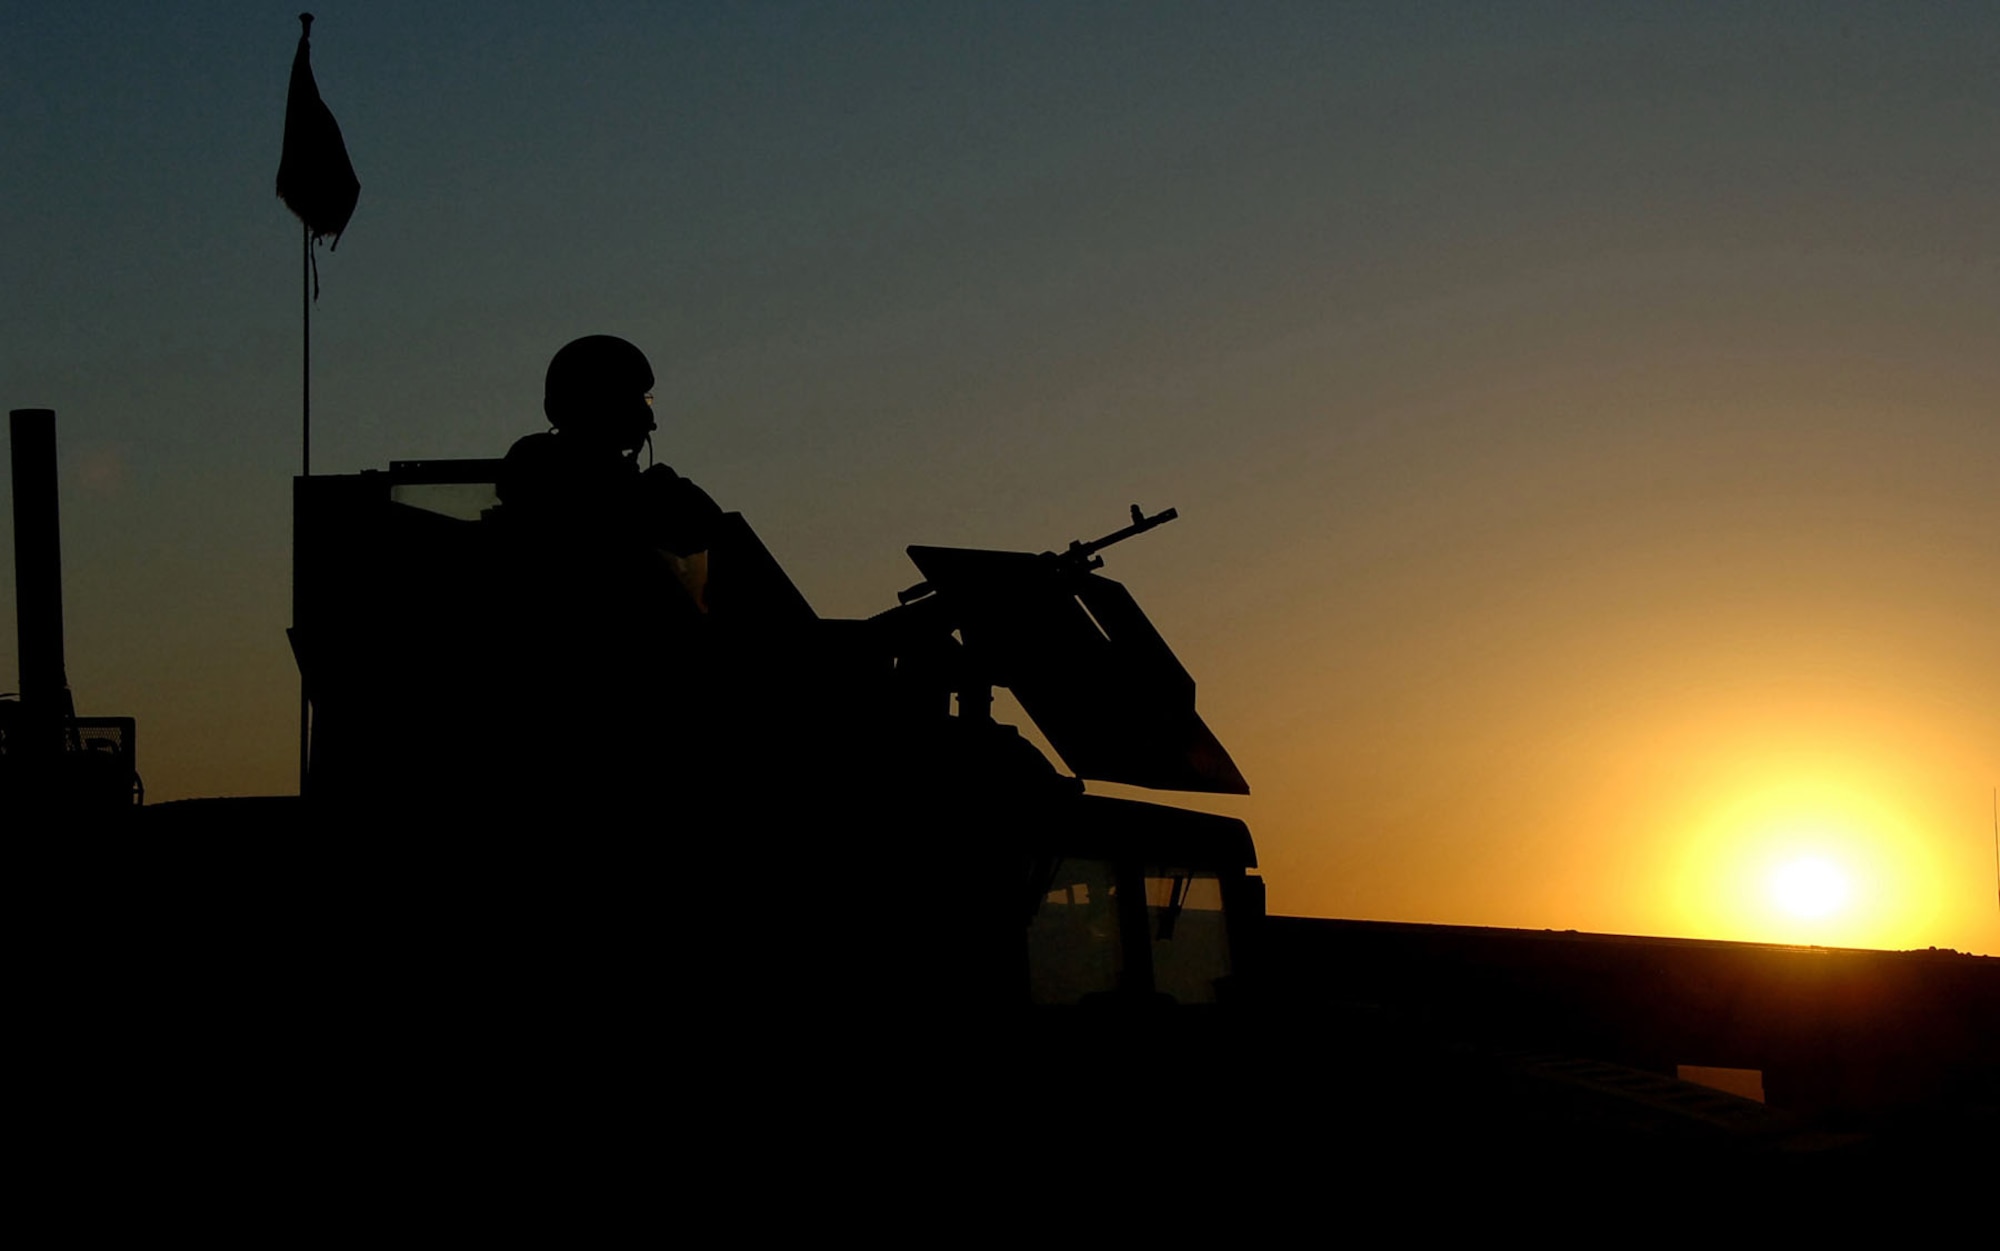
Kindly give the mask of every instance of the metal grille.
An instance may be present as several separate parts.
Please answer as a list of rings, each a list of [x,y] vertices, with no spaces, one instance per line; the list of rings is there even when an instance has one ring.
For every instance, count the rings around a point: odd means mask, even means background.
[[[110,753],[129,762],[133,753],[135,722],[134,718],[104,717],[77,717],[70,723],[73,728],[70,747],[73,751]]]

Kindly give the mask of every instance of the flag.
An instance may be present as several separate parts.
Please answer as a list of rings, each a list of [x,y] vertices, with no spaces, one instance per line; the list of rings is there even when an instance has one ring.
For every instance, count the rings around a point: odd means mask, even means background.
[[[291,71],[281,161],[276,181],[276,193],[303,222],[315,241],[327,237],[335,248],[356,207],[360,186],[337,123],[320,96],[310,63],[310,30],[313,16],[301,13],[302,32]]]

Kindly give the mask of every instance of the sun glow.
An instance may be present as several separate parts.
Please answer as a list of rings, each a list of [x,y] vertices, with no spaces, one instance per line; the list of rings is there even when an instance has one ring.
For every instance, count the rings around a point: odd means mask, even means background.
[[[1892,947],[1922,944],[1939,904],[1936,870],[1921,838],[1897,814],[1841,786],[1824,782],[1797,784],[1747,796],[1717,812],[1685,843],[1677,885],[1681,918],[1697,932],[1716,937],[1836,946]]]

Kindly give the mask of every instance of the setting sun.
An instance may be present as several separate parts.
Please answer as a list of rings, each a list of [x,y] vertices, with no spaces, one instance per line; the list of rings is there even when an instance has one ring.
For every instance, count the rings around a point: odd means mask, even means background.
[[[1847,901],[1849,890],[1847,878],[1834,864],[1821,857],[1808,857],[1786,863],[1777,870],[1772,879],[1773,895],[1781,908],[1797,917],[1822,917],[1838,911]]]

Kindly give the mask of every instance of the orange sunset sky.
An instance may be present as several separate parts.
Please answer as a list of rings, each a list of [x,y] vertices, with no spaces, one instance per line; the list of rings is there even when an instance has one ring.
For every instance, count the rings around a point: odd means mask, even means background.
[[[1131,586],[1201,685],[1201,709],[1254,786],[1250,798],[1199,802],[1251,822],[1275,911],[1332,916],[2000,953],[1991,804],[2000,746],[2000,8],[1970,4],[531,5],[319,5],[314,63],[364,186],[315,310],[314,468],[345,473],[403,458],[495,455],[540,424],[540,374],[554,348],[582,333],[623,334],[649,352],[660,378],[658,455],[749,518],[823,615],[872,614],[915,579],[908,543],[1042,549],[1116,528],[1133,501],[1182,519],[1110,553],[1107,573]],[[149,798],[292,791],[296,678],[287,648],[290,477],[298,460],[298,225],[272,195],[297,10],[250,3],[147,7],[0,5],[0,399],[60,414],[70,679],[82,713],[135,715]],[[0,551],[0,687],[14,684],[12,544]],[[665,654],[605,657],[602,677],[677,661]]]

